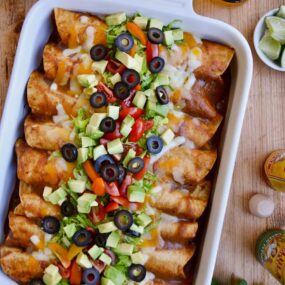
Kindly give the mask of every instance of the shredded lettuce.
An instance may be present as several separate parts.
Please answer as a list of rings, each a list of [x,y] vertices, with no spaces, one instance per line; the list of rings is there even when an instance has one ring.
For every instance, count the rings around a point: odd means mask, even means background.
[[[153,74],[148,70],[143,74],[142,73],[141,80],[142,82],[141,87],[143,91],[144,91],[150,88],[151,83],[155,80],[156,76]]]
[[[69,281],[65,279],[63,279],[56,285],[70,285]]]
[[[130,257],[128,256],[123,255],[119,255],[118,257],[118,261],[115,265],[114,267],[120,271],[125,274],[127,274],[128,268],[132,263]]]
[[[73,120],[73,122],[75,129],[75,131],[78,133],[84,132],[88,123],[89,123],[89,118],[87,118],[86,113],[86,111],[82,108],[80,109],[79,109],[77,117],[76,116]]]
[[[62,155],[61,151],[53,151],[50,156],[51,158],[55,158],[62,157]]]
[[[73,174],[75,178],[75,179],[85,181],[86,183],[86,188],[89,190],[91,190],[91,183],[88,178],[83,169],[81,165],[77,167],[73,170]]]
[[[122,23],[122,24],[114,26],[110,26],[107,30],[107,45],[110,49],[111,48],[115,45],[114,44],[116,37],[123,33],[127,31],[125,23]]]
[[[149,171],[145,174],[144,178],[138,181],[134,180],[133,185],[139,186],[141,188],[147,193],[151,193],[150,192],[155,183],[157,179],[157,176],[151,172]]]
[[[178,19],[176,19],[172,21],[167,25],[163,27],[163,31],[167,31],[177,29],[176,24],[181,23],[182,21]]]

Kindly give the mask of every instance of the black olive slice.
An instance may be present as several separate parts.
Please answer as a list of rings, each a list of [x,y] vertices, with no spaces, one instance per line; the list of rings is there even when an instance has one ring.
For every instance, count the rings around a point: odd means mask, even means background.
[[[94,93],[90,96],[90,97],[89,101],[91,106],[95,108],[100,108],[107,105],[107,98],[105,94],[101,92],[96,92]]]
[[[94,268],[88,268],[83,271],[82,278],[82,283],[86,284],[87,285],[95,285],[99,282],[100,278],[100,274],[98,270]]]
[[[125,210],[119,210],[121,211],[117,211],[114,217],[114,222],[117,228],[123,231],[125,231],[129,230],[133,223],[133,217],[131,213],[129,211]]]
[[[156,74],[157,73],[161,72],[163,69],[165,65],[165,62],[163,58],[159,57],[154,57],[150,62],[149,64],[149,68],[151,72]]]
[[[163,147],[163,143],[162,139],[158,136],[152,136],[148,138],[146,144],[148,152],[153,153],[151,154],[156,154],[160,153]]]
[[[73,241],[75,245],[80,246],[88,246],[92,239],[92,234],[88,231],[84,229],[78,231],[73,235],[72,240]]]
[[[101,177],[107,182],[113,182],[117,180],[119,173],[118,167],[114,164],[106,164],[102,166],[100,170]]]
[[[128,85],[130,87],[128,88],[133,88],[137,86],[140,82],[140,75],[136,70],[132,69],[127,69],[123,72],[122,77],[122,81]]]
[[[114,131],[116,127],[116,123],[114,119],[111,117],[107,117],[103,119],[100,124],[99,127],[100,130],[105,133],[109,133]]]
[[[75,145],[70,143],[66,143],[68,144],[64,144],[61,148],[61,152],[64,159],[69,162],[73,162],[76,161],[78,154],[78,153],[77,149]]]
[[[135,174],[141,171],[144,167],[144,161],[143,159],[139,157],[134,157],[136,158],[131,159],[128,163],[127,167],[128,171]]]
[[[164,41],[164,34],[160,29],[156,28],[150,28],[147,34],[148,39],[151,43],[156,44],[162,44]]]
[[[139,264],[132,264],[128,269],[128,277],[132,280],[136,282],[140,282],[145,279],[146,273],[146,269],[143,265]]]
[[[56,234],[60,229],[60,223],[58,219],[52,216],[45,216],[41,221],[41,226],[44,232],[48,233],[49,234]]]
[[[156,89],[156,96],[160,104],[165,105],[169,103],[169,97],[165,88],[161,86],[158,86]]]
[[[66,217],[70,217],[74,215],[75,213],[76,215],[76,210],[72,203],[71,202],[66,200],[66,201],[63,202],[60,207],[61,207],[61,211],[62,215]]]
[[[114,93],[115,97],[121,100],[123,100],[130,96],[130,90],[128,84],[124,82],[117,82],[114,87]]]
[[[134,41],[133,37],[129,34],[127,33],[123,33],[116,38],[115,43],[116,47],[121,51],[126,52],[130,51],[134,45]]]
[[[94,61],[98,61],[103,60],[106,56],[108,52],[107,48],[103,45],[100,44],[93,46],[90,51],[90,55],[92,60]]]

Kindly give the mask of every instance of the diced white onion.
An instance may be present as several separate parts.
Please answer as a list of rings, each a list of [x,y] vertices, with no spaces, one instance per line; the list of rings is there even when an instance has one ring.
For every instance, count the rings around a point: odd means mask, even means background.
[[[30,238],[31,242],[35,245],[37,246],[40,242],[40,240],[38,236],[36,235],[32,235]]]
[[[81,16],[80,18],[80,22],[83,24],[89,23],[88,22],[89,18],[88,17],[84,15],[85,16]]]
[[[62,123],[68,120],[69,120],[69,119],[68,115],[55,115],[57,116],[53,116],[53,122],[57,124],[60,123]]]
[[[78,48],[71,49],[67,49],[63,50],[63,55],[66,57],[68,57],[72,55],[76,54],[80,52],[82,48],[81,46],[76,47]]]
[[[50,90],[53,91],[57,91],[58,87],[58,85],[54,82],[53,82],[50,87]]]
[[[84,50],[89,51],[91,51],[89,50],[93,47],[94,39],[95,31],[96,31],[94,27],[93,26],[89,26],[88,28],[87,26],[86,33],[86,40],[83,46]]]

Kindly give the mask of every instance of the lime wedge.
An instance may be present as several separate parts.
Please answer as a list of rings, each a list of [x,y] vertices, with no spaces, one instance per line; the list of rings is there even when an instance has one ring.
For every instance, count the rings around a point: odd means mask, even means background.
[[[269,16],[271,17],[267,17],[265,21],[268,28],[269,28],[271,35],[271,37],[283,44],[285,44],[285,19],[279,17],[273,16]]]
[[[282,68],[285,68],[285,49],[284,47],[282,54],[280,63]]]
[[[278,59],[281,51],[281,44],[270,36],[269,35],[265,35],[261,40],[259,44],[259,48],[264,52],[262,53],[266,54],[270,59],[274,60]]]
[[[280,6],[279,10],[276,16],[278,17],[285,18],[285,5],[281,5],[283,6]]]

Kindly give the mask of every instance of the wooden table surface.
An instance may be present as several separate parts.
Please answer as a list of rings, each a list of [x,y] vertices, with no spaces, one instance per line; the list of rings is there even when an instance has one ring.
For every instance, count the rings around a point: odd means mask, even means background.
[[[257,238],[264,230],[285,225],[285,194],[275,193],[266,185],[262,176],[262,165],[267,154],[273,150],[284,147],[285,129],[283,125],[285,121],[285,86],[284,73],[276,72],[266,67],[257,57],[253,48],[252,39],[253,31],[257,21],[265,12],[284,3],[284,0],[250,0],[245,4],[237,8],[226,8],[219,6],[208,0],[195,0],[195,10],[200,14],[220,19],[231,24],[241,31],[248,40],[252,48],[254,59],[254,76],[238,154],[231,193],[228,206],[216,267],[215,276],[221,280],[226,285],[232,272],[241,277],[245,278],[249,284],[260,285],[270,285],[279,284],[258,263],[254,256],[254,247]],[[1,116],[19,34],[24,17],[31,6],[37,0],[0,0],[0,7],[0,116]],[[256,192],[269,194],[277,205],[273,216],[267,219],[256,218],[248,213],[248,200]]]

